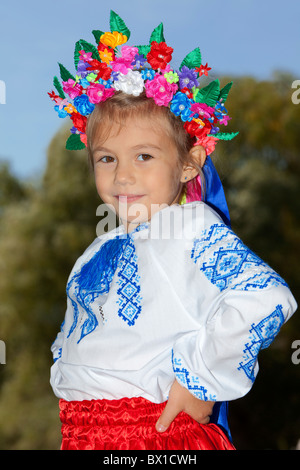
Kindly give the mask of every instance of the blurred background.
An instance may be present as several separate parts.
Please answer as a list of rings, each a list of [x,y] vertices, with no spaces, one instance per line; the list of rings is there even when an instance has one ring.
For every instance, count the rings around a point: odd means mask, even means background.
[[[12,0],[0,6],[0,226],[0,340],[6,344],[6,364],[0,364],[0,449],[58,449],[60,445],[60,426],[57,400],[49,386],[49,371],[52,361],[50,350],[64,316],[66,282],[74,262],[96,236],[98,198],[85,152],[69,152],[64,148],[70,125],[59,119],[47,94],[52,88],[53,77],[58,74],[58,61],[73,72],[74,43],[81,38],[93,43],[92,29],[109,30],[109,12],[111,8],[123,18],[132,33],[130,44],[146,44],[154,27],[163,21],[167,44],[174,48],[173,64],[180,64],[185,55],[197,46],[201,48],[203,65],[208,61],[212,79],[219,77],[222,86],[232,79],[234,83],[226,105],[232,119],[226,131],[240,131],[232,142],[218,144],[214,159],[225,187],[234,230],[248,246],[272,266],[286,280],[299,303],[300,293],[299,247],[300,243],[300,95],[299,28],[300,6],[299,1],[255,0],[202,0],[102,1],[55,0],[48,4],[34,0]],[[263,449],[286,450],[300,448],[300,356],[293,347],[300,338],[300,321],[297,313],[283,328],[271,347],[260,354],[260,372],[253,388],[247,396],[230,404],[230,421],[234,443],[238,449]]]

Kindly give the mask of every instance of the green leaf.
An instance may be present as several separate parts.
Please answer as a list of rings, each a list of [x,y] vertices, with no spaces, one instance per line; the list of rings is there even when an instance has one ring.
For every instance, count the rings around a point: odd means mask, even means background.
[[[60,63],[59,62],[60,73],[61,79],[64,81],[68,81],[68,79],[72,79],[75,80],[75,77]]]
[[[186,66],[191,69],[198,67],[200,67],[201,63],[201,53],[199,47],[197,47],[186,56],[182,62],[180,66],[180,71],[183,66]]]
[[[78,64],[79,58],[79,52],[80,50],[84,50],[86,52],[92,52],[92,58],[100,61],[100,57],[98,51],[96,47],[90,43],[82,39],[80,39],[80,40],[76,42],[74,54],[74,62],[76,69]]]
[[[199,90],[199,91],[195,99],[196,102],[200,103],[204,103],[208,105],[213,107],[215,105],[219,98],[220,90],[220,85],[219,80],[215,80],[211,82],[207,86]]]
[[[139,54],[145,55],[143,56],[146,58],[148,53],[150,52],[151,48],[151,46],[147,45],[145,46],[137,46],[139,51]]]
[[[219,139],[220,140],[227,140],[225,141],[231,140],[239,134],[239,132],[234,132],[230,133],[222,133],[212,134],[208,134],[208,136],[213,137],[215,137]]]
[[[66,149],[71,150],[81,150],[86,148],[84,143],[80,140],[80,135],[78,134],[71,134],[68,139],[66,143]]]
[[[129,39],[130,35],[130,31],[127,27],[125,23],[120,17],[120,16],[116,14],[113,10],[111,10],[110,15],[110,24],[111,32],[112,32],[116,31],[123,34],[123,35],[127,36],[127,39]]]
[[[230,90],[233,83],[232,81],[231,81],[221,89],[218,100],[222,99],[223,104],[226,100]]]
[[[163,23],[160,23],[153,31],[150,37],[149,45],[150,44],[154,41],[158,42],[156,43],[165,42],[165,40],[163,32]]]
[[[99,30],[93,30],[92,33],[94,36],[96,42],[98,45],[100,41],[100,37],[105,33]]]
[[[62,87],[57,77],[55,76],[53,80],[53,84],[57,91],[59,95],[62,99],[65,99],[65,95]]]

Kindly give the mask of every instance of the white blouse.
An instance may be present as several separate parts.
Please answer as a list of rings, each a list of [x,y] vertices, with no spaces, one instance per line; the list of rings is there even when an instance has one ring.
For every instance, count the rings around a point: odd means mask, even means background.
[[[52,346],[54,361],[51,371],[51,384],[56,395],[66,400],[117,399],[125,397],[143,397],[157,404],[167,400],[170,387],[175,378],[194,395],[202,400],[225,401],[239,398],[250,390],[258,371],[257,357],[260,349],[268,347],[285,321],[294,313],[297,305],[285,281],[255,254],[226,226],[215,212],[201,201],[182,205],[174,205],[161,210],[153,216],[150,223],[143,224],[126,236],[123,226],[97,238],[77,261],[70,275],[67,286],[67,310],[62,328]]]

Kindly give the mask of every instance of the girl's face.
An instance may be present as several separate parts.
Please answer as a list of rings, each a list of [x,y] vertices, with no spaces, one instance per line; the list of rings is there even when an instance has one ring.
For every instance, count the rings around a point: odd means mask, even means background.
[[[162,117],[155,127],[148,116],[141,118],[128,118],[125,124],[120,130],[118,125],[114,124],[111,128],[108,137],[105,141],[95,140],[93,154],[95,178],[98,193],[103,202],[112,206],[121,219],[127,231],[133,230],[137,224],[150,220],[154,213],[163,208],[161,205],[171,205],[178,202],[182,188],[182,182],[183,176],[178,164],[178,154],[175,144],[166,131],[166,122]]]

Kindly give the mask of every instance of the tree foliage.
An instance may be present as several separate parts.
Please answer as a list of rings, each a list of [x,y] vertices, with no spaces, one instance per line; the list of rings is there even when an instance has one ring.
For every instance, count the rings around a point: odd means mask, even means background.
[[[96,209],[100,202],[96,192],[92,173],[88,167],[84,151],[72,152],[65,149],[67,134],[63,128],[49,144],[46,170],[37,185],[30,186],[14,177],[5,163],[0,168],[0,339],[5,341],[7,350],[6,366],[0,364],[0,449],[58,449],[60,444],[60,426],[58,414],[58,402],[49,385],[49,372],[52,361],[50,350],[64,316],[66,282],[74,262],[96,236]],[[215,161],[224,184],[232,219],[233,228],[246,244],[281,274],[291,287],[296,299],[300,297],[300,279],[298,247],[300,240],[299,208],[300,200],[300,163],[299,158],[300,138],[300,107],[291,102],[292,77],[277,73],[272,81],[259,82],[250,77],[236,79],[226,105],[233,117],[227,131],[240,131],[234,141],[218,144]],[[230,420],[235,444],[238,448],[259,449],[289,449],[296,445],[299,435],[299,366],[291,363],[291,343],[299,337],[299,317],[296,313],[269,349],[261,354],[261,371],[252,391],[245,397],[231,404]]]

